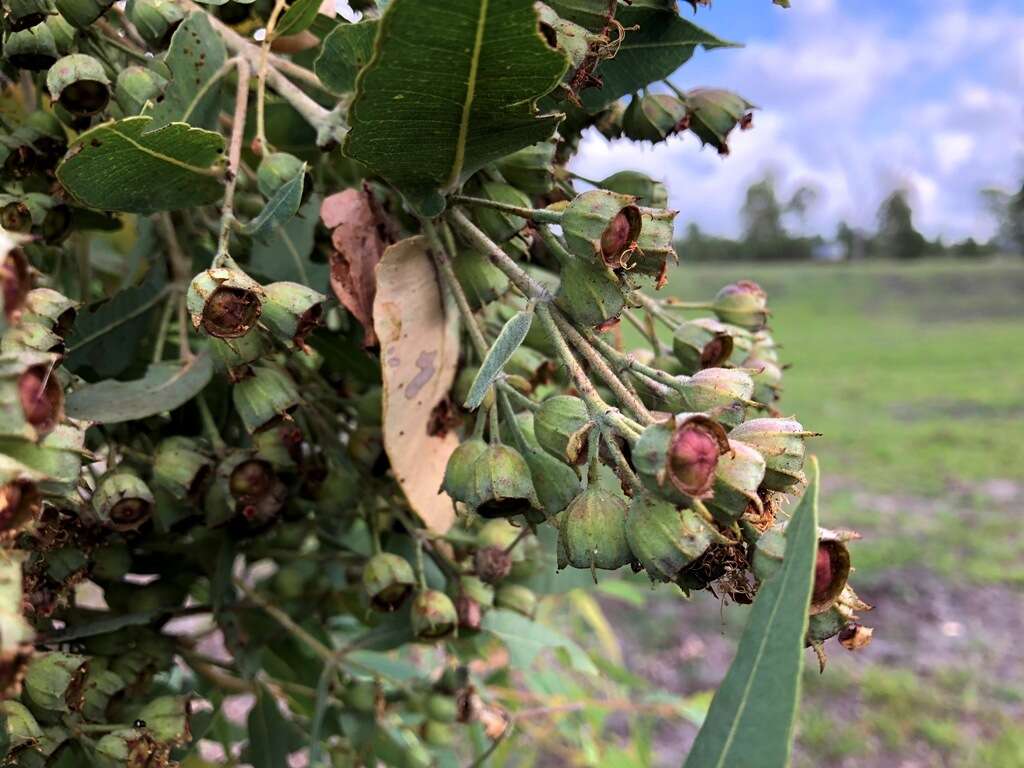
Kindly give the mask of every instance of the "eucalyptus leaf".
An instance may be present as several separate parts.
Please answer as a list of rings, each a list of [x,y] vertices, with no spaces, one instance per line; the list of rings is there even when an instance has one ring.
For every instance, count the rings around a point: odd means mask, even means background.
[[[345,153],[369,167],[399,189],[422,215],[436,215],[445,208],[442,196],[489,162],[550,137],[562,116],[558,114],[535,115],[535,101],[555,89],[569,66],[566,57],[546,44],[539,33],[537,13],[530,0],[448,0],[443,4],[409,0],[392,0],[382,16],[371,62],[360,72],[348,118],[351,128],[345,142]]]
[[[221,107],[221,79],[214,78],[226,60],[226,49],[222,38],[213,28],[206,13],[197,11],[189,15],[175,30],[165,61],[172,75],[170,82],[159,99],[147,113],[153,120],[146,130],[147,134],[174,122],[187,123],[193,127],[216,130]]]
[[[274,697],[261,686],[257,692],[255,704],[249,714],[247,721],[249,741],[247,753],[247,759],[254,768],[280,768],[288,764],[289,744],[288,730],[290,725],[281,715]]]
[[[108,379],[78,388],[67,396],[66,411],[71,418],[106,424],[137,420],[175,409],[195,397],[209,382],[213,373],[212,358],[204,351],[187,363],[163,362],[150,365],[142,379],[125,382]]]
[[[599,111],[619,98],[672,75],[677,69],[690,59],[699,45],[706,50],[737,45],[721,39],[680,16],[677,11],[648,8],[627,8],[620,5],[616,18],[629,31],[613,58],[602,61],[597,70],[603,82],[600,88],[587,88],[580,93],[580,99],[585,109],[591,113]]]
[[[139,346],[152,327],[153,319],[168,294],[165,268],[162,264],[151,267],[140,284],[124,289],[105,301],[87,307],[78,314],[73,331],[67,340],[68,352],[64,363],[70,371],[80,375],[87,371],[101,378],[115,377],[125,371],[135,361]]]
[[[321,0],[295,0],[288,8],[278,22],[274,30],[275,37],[297,34],[307,29],[311,26],[317,15],[321,4]]]
[[[321,52],[314,64],[315,72],[329,89],[339,94],[354,90],[357,74],[369,61],[373,53],[373,46],[378,27],[377,21],[372,20],[353,24],[340,24],[324,38]]]
[[[254,240],[249,257],[249,267],[261,276],[273,281],[285,281],[298,282],[324,292],[327,288],[329,265],[325,262],[313,262],[310,257],[313,252],[321,198],[314,194],[308,199],[295,216],[266,233],[262,240]]]
[[[280,186],[267,202],[264,207],[255,218],[240,228],[242,233],[258,239],[266,238],[277,228],[284,224],[295,215],[301,204],[305,172],[304,167],[297,175]]]
[[[597,674],[597,669],[586,652],[573,641],[552,628],[538,622],[534,622],[519,614],[508,610],[494,609],[487,612],[483,618],[481,628],[493,635],[507,646],[511,665],[522,669],[529,668],[539,653],[546,649],[562,648],[566,653],[572,668],[579,672],[590,674]]]
[[[812,456],[809,468],[810,483],[786,528],[785,557],[779,570],[762,584],[752,608],[734,660],[712,702],[706,719],[685,762],[684,768],[722,768],[747,765],[768,768],[783,768],[789,764],[800,685],[804,641],[808,624],[808,609],[812,588],[817,549],[819,472],[816,460]]]
[[[207,205],[218,200],[223,194],[221,161],[224,149],[224,139],[220,134],[174,122],[157,130],[147,132],[153,118],[138,116],[102,124],[79,135],[56,171],[58,179],[66,190],[84,205],[103,210],[132,212],[145,214]]]
[[[515,313],[505,324],[483,361],[471,387],[464,406],[472,411],[478,408],[492,385],[516,350],[521,346],[531,328],[533,317],[532,308]]]

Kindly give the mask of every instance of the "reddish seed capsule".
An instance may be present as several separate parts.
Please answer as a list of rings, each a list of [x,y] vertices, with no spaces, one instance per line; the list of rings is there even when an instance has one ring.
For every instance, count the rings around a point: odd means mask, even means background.
[[[633,248],[642,226],[642,220],[639,208],[634,205],[629,205],[622,208],[615,216],[601,235],[600,244],[603,259],[606,265],[613,269],[625,267],[624,255]]]
[[[512,565],[512,556],[501,547],[488,546],[480,548],[475,554],[474,563],[477,576],[486,583],[494,584],[499,582],[509,575]]]
[[[229,480],[229,487],[232,495],[237,499],[252,498],[258,498],[264,496],[270,489],[274,479],[273,471],[268,463],[261,460],[254,459],[241,463],[232,473]]]
[[[673,435],[668,458],[668,477],[680,492],[697,497],[704,495],[711,489],[719,456],[722,452],[719,438],[709,426],[701,422],[690,420],[681,425]]]
[[[833,578],[832,549],[829,542],[819,545],[816,558],[814,588],[811,602],[816,602],[823,599],[830,590]]]
[[[26,421],[42,434],[50,432],[63,416],[63,393],[58,383],[46,366],[38,365],[29,368],[19,377],[19,398]]]
[[[261,305],[259,299],[253,292],[238,288],[220,287],[212,294],[203,311],[202,320],[203,327],[210,335],[220,338],[236,338],[245,334],[255,324],[261,313]]]

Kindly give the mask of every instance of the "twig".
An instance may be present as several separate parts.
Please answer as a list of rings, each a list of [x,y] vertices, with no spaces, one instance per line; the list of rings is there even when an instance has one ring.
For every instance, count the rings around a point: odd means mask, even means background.
[[[267,601],[255,590],[241,580],[236,578],[235,585],[241,591],[255,604],[263,610],[291,635],[305,644],[326,663],[336,664],[338,655],[297,623],[286,613],[275,605]]]
[[[265,101],[266,83],[269,66],[269,57],[270,47],[274,38],[274,31],[281,15],[287,6],[286,0],[276,0],[265,28],[265,36],[260,47],[260,54],[257,72],[257,104],[256,117],[257,123],[254,144],[254,150],[260,155],[265,153],[268,145],[265,133]]]
[[[544,302],[550,302],[552,297],[549,291],[536,281],[483,232],[472,223],[460,209],[453,209],[449,215],[449,220],[474,249],[486,255],[493,264],[508,276],[511,282],[528,298]]]
[[[480,206],[489,208],[530,220],[537,223],[560,223],[562,216],[561,212],[544,209],[536,209],[510,204],[488,199],[456,194],[451,196],[452,201],[460,204]]]
[[[227,182],[221,212],[220,232],[217,251],[213,260],[213,267],[232,263],[228,252],[231,228],[235,220],[233,209],[234,196],[238,175],[248,102],[251,69],[248,61],[237,56],[234,61],[238,71],[238,79],[233,116],[232,131],[228,151],[228,161]]]

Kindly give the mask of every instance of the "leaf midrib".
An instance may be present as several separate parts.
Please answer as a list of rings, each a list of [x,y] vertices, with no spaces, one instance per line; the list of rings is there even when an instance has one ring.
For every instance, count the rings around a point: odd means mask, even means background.
[[[458,183],[465,160],[465,151],[473,102],[475,97],[476,84],[489,4],[489,0],[481,0],[479,7],[479,13],[471,56],[467,84],[466,95],[463,105],[458,136],[455,148],[455,155],[447,185],[453,187]]]

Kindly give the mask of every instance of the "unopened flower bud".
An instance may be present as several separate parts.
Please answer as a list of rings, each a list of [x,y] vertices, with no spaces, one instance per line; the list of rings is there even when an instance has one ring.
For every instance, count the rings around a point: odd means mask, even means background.
[[[700,318],[681,322],[673,333],[673,351],[682,368],[682,373],[692,374],[702,369],[721,367],[733,354],[734,338],[728,331],[726,326],[712,318]]]
[[[503,584],[495,591],[495,607],[513,611],[533,620],[536,611],[538,602],[536,594],[527,587],[517,584]]]
[[[578,465],[584,463],[587,459],[589,438],[593,425],[585,404],[581,398],[565,395],[558,395],[544,401],[534,416],[534,433],[540,446],[557,458],[568,463]]]
[[[468,505],[483,518],[506,518],[540,509],[529,467],[520,453],[511,447],[499,444],[489,446],[473,464],[473,492]]]
[[[52,100],[59,103],[71,114],[76,117],[84,117],[96,114],[105,108],[110,99],[110,81],[105,72],[101,63],[93,57],[86,54],[77,53],[65,56],[56,62],[47,72],[47,86]]]
[[[764,456],[766,463],[764,486],[771,490],[784,491],[803,481],[804,477],[802,470],[805,457],[805,438],[821,434],[804,430],[803,426],[793,419],[759,418],[745,422],[734,428],[730,434],[730,439],[741,441],[756,449]]]
[[[135,530],[149,520],[154,510],[154,496],[144,481],[136,475],[122,470],[115,470],[100,480],[92,498],[93,509],[101,522],[114,530],[121,531]]]
[[[679,509],[672,503],[648,493],[640,493],[633,497],[626,520],[626,535],[632,553],[647,572],[651,580],[667,582],[676,580],[684,568],[703,554],[712,543],[728,543],[703,517],[689,509]]]
[[[728,444],[729,450],[719,457],[712,490],[712,496],[704,502],[718,522],[724,525],[728,525],[739,519],[752,504],[758,514],[762,509],[762,501],[757,491],[763,480],[765,472],[765,460],[757,450],[737,440],[729,439]]]
[[[196,275],[190,284],[187,294],[187,305],[194,327],[212,336],[223,339],[231,339],[244,336],[255,326],[262,312],[263,288],[257,282],[240,270],[223,267],[214,267]]]
[[[416,638],[422,640],[436,640],[444,638],[452,634],[458,625],[458,614],[452,601],[445,593],[435,590],[425,590],[417,594],[412,603],[410,617],[413,633]]]
[[[703,144],[710,144],[722,155],[729,154],[728,137],[732,130],[738,125],[744,130],[750,126],[750,112],[755,106],[733,92],[719,89],[705,88],[697,88],[686,93],[689,122],[688,127],[699,137]]]
[[[115,97],[124,112],[129,115],[140,114],[147,102],[154,102],[164,91],[168,82],[162,75],[150,68],[139,66],[130,66],[120,71],[117,77],[115,89]]]
[[[628,504],[622,494],[613,492],[592,484],[572,501],[559,518],[559,538],[569,565],[578,568],[616,570],[634,560],[627,540],[625,525]]]
[[[185,17],[185,12],[181,7],[169,0],[134,0],[127,6],[127,15],[130,22],[134,24],[145,41],[157,48],[162,49],[168,46],[175,31]]]
[[[673,501],[685,503],[692,498],[706,498],[710,493],[719,456],[729,449],[724,429],[717,421],[703,414],[682,413],[671,419],[649,425],[641,435],[632,451],[632,457],[635,468],[648,489]]]
[[[32,705],[48,712],[67,713],[80,710],[83,703],[83,687],[88,667],[87,659],[83,656],[61,652],[40,653],[32,658],[26,670],[24,684],[25,694]]]
[[[571,251],[586,262],[598,260],[610,269],[623,268],[627,266],[630,253],[634,250],[643,224],[640,210],[632,197],[600,189],[585,192],[575,198],[564,210],[561,223],[566,242]]]
[[[64,17],[58,14],[52,14],[46,18],[45,22],[53,35],[58,52],[62,55],[66,55],[72,53],[76,45],[77,31],[71,24],[66,21]]]
[[[56,7],[61,16],[70,24],[77,29],[87,29],[109,9],[114,3],[110,0],[56,0]]]
[[[305,348],[305,338],[323,323],[325,295],[298,283],[286,282],[276,282],[263,286],[264,294],[262,305],[262,319],[278,337],[301,348]]]
[[[387,553],[378,553],[368,560],[364,568],[362,576],[363,586],[371,606],[377,611],[394,611],[402,604],[413,590],[416,582],[412,567],[407,560],[395,554]]]
[[[253,433],[274,425],[297,408],[301,401],[296,385],[286,370],[275,364],[265,363],[252,366],[251,375],[236,383],[232,391],[233,404],[247,431]]]
[[[459,580],[459,593],[472,599],[483,608],[488,608],[494,605],[494,597],[495,591],[493,585],[476,576],[470,575],[462,575]]]
[[[10,33],[6,36],[3,46],[3,56],[14,68],[32,71],[46,71],[60,58],[55,39],[50,28],[43,20],[31,27]]]
[[[469,504],[474,497],[474,464],[479,457],[487,451],[488,445],[484,440],[477,438],[472,438],[462,442],[452,453],[447,463],[441,489],[450,496],[453,500]]]
[[[626,110],[622,122],[623,132],[627,138],[637,141],[649,141],[656,144],[679,130],[687,112],[686,106],[675,96],[667,94],[649,94],[642,96],[634,96]]]
[[[768,319],[767,294],[757,283],[747,280],[742,280],[722,287],[716,295],[712,305],[712,310],[721,321],[743,328],[756,331],[764,326]]]
[[[496,546],[483,546],[474,553],[474,570],[478,577],[487,584],[497,584],[508,576],[511,570],[513,562],[512,555],[506,551],[504,547]]]
[[[712,413],[716,419],[724,425],[732,427],[742,421],[745,407],[752,403],[754,383],[749,374],[740,370],[721,368],[705,368],[687,379],[682,380],[683,398],[691,411]]]

